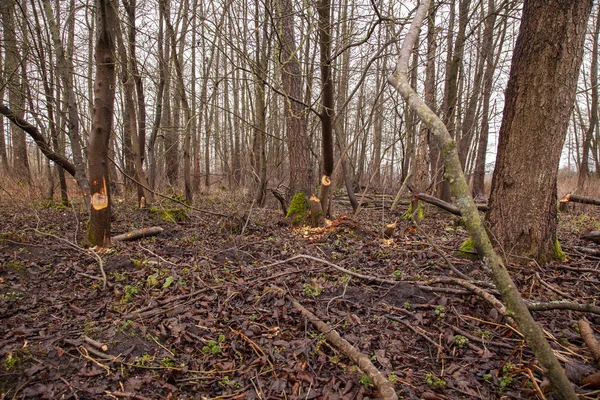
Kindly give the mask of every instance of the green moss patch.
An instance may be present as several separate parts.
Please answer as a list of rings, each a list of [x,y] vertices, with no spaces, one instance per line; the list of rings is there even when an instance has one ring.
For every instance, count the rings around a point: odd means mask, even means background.
[[[303,223],[307,217],[308,203],[305,196],[303,192],[297,192],[294,196],[289,207],[287,212],[286,217],[293,225],[299,225]]]

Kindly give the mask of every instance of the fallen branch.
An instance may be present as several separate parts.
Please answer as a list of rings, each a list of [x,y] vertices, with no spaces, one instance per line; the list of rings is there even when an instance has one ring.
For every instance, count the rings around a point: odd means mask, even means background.
[[[582,312],[586,312],[600,315],[600,306],[596,306],[591,304],[583,304],[573,303],[562,301],[553,301],[545,303],[537,302],[528,303],[527,308],[531,311],[538,311],[561,310],[568,310]]]
[[[434,205],[447,211],[457,216],[461,216],[461,212],[459,208],[453,205],[433,196],[423,193],[415,194],[416,200],[421,200],[430,204]],[[488,209],[487,205],[483,204],[476,204],[477,209],[484,212]]]
[[[71,247],[79,251],[87,254],[90,253],[95,257],[98,262],[102,277],[103,285],[102,289],[105,290],[107,286],[107,277],[103,265],[103,261],[101,257],[92,249],[85,249],[71,242],[66,239],[60,237],[53,234],[43,232],[36,229],[32,229],[37,233],[55,238],[66,243]]]
[[[600,231],[592,231],[582,235],[582,239],[583,239],[594,242],[595,243],[600,243]],[[600,252],[599,252],[594,255],[596,255],[600,254]]]
[[[149,237],[155,236],[163,232],[163,228],[158,226],[154,226],[152,227],[139,229],[115,236],[111,238],[111,242],[128,241],[132,241],[144,238]]]
[[[573,194],[568,194],[560,200],[560,203],[572,202],[584,204],[595,205],[597,206],[600,205],[600,199],[588,197],[581,196]]]
[[[367,374],[379,391],[383,399],[397,400],[398,398],[392,384],[373,364],[368,356],[358,351],[353,345],[343,338],[329,325],[322,321],[311,312],[302,306],[299,302],[288,296],[288,298],[296,309],[306,318],[339,350],[357,364],[362,371]]]
[[[600,345],[594,334],[594,332],[586,318],[583,318],[578,321],[578,325],[581,336],[585,343],[588,348],[592,354],[596,363],[599,364],[600,360]]]

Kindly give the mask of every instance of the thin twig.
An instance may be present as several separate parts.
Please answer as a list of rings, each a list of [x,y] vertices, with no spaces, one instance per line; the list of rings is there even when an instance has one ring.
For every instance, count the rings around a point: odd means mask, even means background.
[[[73,243],[66,239],[60,237],[56,235],[44,232],[34,228],[33,230],[37,233],[55,238],[66,243],[73,248],[81,252],[86,254],[91,253],[95,257],[98,262],[99,266],[102,276],[103,285],[102,289],[105,290],[107,286],[107,277],[103,265],[103,261],[101,257],[92,249],[85,249]]]

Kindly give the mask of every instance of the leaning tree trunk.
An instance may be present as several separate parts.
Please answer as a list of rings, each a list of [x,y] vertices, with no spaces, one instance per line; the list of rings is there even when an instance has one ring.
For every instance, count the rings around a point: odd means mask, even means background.
[[[88,235],[88,240],[91,246],[106,247],[110,245],[111,225],[110,193],[108,159],[109,142],[113,119],[116,80],[115,65],[115,48],[114,27],[117,22],[114,4],[109,0],[97,0],[97,38],[95,54],[96,66],[96,73],[94,89],[94,104],[92,126],[89,138],[88,151],[88,173],[90,182],[91,198],[90,221]]]
[[[498,152],[494,174],[487,218],[497,243],[513,261],[527,262],[533,259],[542,264],[564,257],[557,241],[557,174],[561,153],[574,103],[577,86],[577,79],[582,59],[587,22],[591,9],[592,0],[564,1],[529,0],[525,2],[520,30],[515,47],[506,94],[502,125],[500,129]]]
[[[472,197],[459,160],[456,143],[451,137],[441,119],[429,108],[412,88],[408,79],[408,60],[421,24],[429,6],[429,0],[422,0],[402,47],[396,69],[388,81],[397,89],[408,104],[429,127],[439,146],[444,159],[447,177],[464,222],[470,234],[478,253],[489,268],[495,284],[524,337],[531,348],[559,397],[567,399],[577,399],[577,395],[547,341],[543,331],[533,318],[519,293],[500,257],[494,250],[487,234]]]

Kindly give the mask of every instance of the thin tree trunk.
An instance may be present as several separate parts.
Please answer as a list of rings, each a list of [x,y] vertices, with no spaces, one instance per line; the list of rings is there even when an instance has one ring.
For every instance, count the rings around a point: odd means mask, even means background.
[[[597,13],[597,18],[595,24],[593,36],[592,58],[590,68],[591,102],[589,112],[590,113],[589,124],[584,136],[582,154],[581,165],[578,172],[578,177],[577,190],[580,194],[584,190],[586,181],[589,176],[589,165],[590,147],[594,133],[598,124],[598,99],[599,95],[598,86],[598,55],[599,49],[600,21],[600,9]]]
[[[18,43],[15,18],[16,4],[15,0],[3,0],[0,3],[0,11],[3,28],[3,40],[5,48],[5,71],[6,87],[8,91],[9,107],[17,116],[22,118],[24,114],[25,101],[22,69],[26,63],[23,57],[26,51],[23,47],[23,42]],[[27,153],[27,149],[25,137],[25,132],[16,125],[11,124],[13,169],[14,175],[20,180],[30,182],[29,163]],[[23,55],[19,49],[23,50]]]
[[[490,99],[491,99],[494,74],[496,68],[496,64],[494,60],[494,45],[493,40],[497,11],[496,12],[495,0],[488,0],[487,12],[487,16],[484,22],[484,31],[481,57],[485,60],[485,70],[483,80],[482,114],[480,131],[477,149],[477,153],[474,170],[473,183],[473,197],[478,198],[485,196],[485,173],[489,128]],[[504,29],[501,35],[499,46],[501,48],[505,38],[506,29]]]
[[[114,29],[117,23],[117,18],[114,4],[109,0],[97,0],[97,39],[95,55],[96,65],[96,73],[94,89],[94,112],[88,147],[88,171],[90,179],[91,197],[90,222],[88,234],[88,240],[92,246],[106,247],[110,245],[111,227],[111,209],[108,158],[108,148],[113,119],[116,81],[115,66],[115,46]]]
[[[43,0],[46,19],[49,25],[55,49],[59,74],[63,85],[64,94],[66,98],[66,105],[68,112],[68,134],[70,139],[73,161],[76,171],[75,178],[82,192],[86,204],[89,208],[91,191],[90,184],[86,172],[81,145],[80,124],[79,116],[73,84],[73,67],[70,58],[66,57],[64,48],[60,39],[59,29],[55,21],[53,13],[50,4],[48,0]]]

